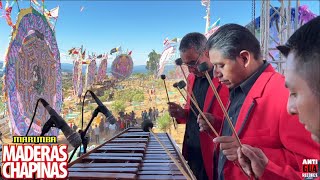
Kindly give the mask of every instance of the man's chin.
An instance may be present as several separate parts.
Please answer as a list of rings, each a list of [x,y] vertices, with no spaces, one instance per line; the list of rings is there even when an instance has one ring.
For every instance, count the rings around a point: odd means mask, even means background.
[[[311,134],[311,137],[315,142],[320,143],[320,137],[317,136],[313,134]]]

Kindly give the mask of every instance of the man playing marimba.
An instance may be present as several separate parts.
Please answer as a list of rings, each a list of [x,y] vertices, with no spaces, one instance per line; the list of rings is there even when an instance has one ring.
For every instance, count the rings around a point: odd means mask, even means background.
[[[225,84],[230,90],[230,104],[228,108],[228,114],[242,143],[257,147],[261,149],[269,160],[278,166],[288,166],[297,171],[301,171],[303,159],[317,157],[319,152],[319,146],[310,139],[310,135],[299,122],[297,117],[289,115],[286,110],[288,91],[284,86],[284,79],[282,75],[276,72],[271,65],[262,59],[259,41],[255,37],[249,30],[242,26],[235,24],[226,24],[218,29],[209,39],[207,45],[209,52],[210,60],[215,66],[215,74],[223,84]],[[214,139],[214,142],[219,145],[220,151],[216,153],[217,156],[215,176],[218,179],[248,179],[237,163],[238,157],[237,150],[240,145],[235,137],[229,124],[225,120],[222,126],[221,136]],[[271,171],[272,166],[266,166],[267,171],[262,175],[261,179],[277,179],[281,174],[275,174]],[[219,124],[218,119],[213,116],[207,116],[215,123]],[[205,124],[202,118],[199,117],[200,127]]]
[[[224,104],[227,104],[228,94],[228,89],[223,85],[218,82],[218,79],[213,77],[213,68],[206,51],[205,52],[205,47],[207,40],[203,34],[199,33],[189,33],[182,38],[179,49],[183,64],[187,65],[190,73],[187,80],[189,94],[193,93],[200,108],[204,112],[208,112],[214,114],[218,117],[223,118],[223,114],[207,80],[203,73],[198,71],[197,66],[206,61],[209,65],[209,73],[216,88],[219,89],[219,93]],[[176,103],[169,103],[169,112],[171,116],[176,118],[178,123],[186,123],[186,128],[183,146],[183,154],[195,176],[200,180],[213,179],[213,161],[212,163],[214,145],[212,141],[214,134],[209,135],[210,132],[200,132],[197,122],[197,116],[199,113],[192,102],[192,106],[196,114],[190,111],[190,100],[188,97],[188,101],[184,109]],[[215,123],[216,128],[221,126]]]
[[[290,37],[286,45],[277,47],[287,59],[286,80],[286,86],[290,92],[287,109],[288,113],[299,115],[300,122],[304,124],[307,130],[312,133],[312,139],[320,144],[320,63],[320,17],[317,17],[301,27]],[[298,171],[290,166],[280,166],[268,159],[264,152],[257,148],[247,145],[243,145],[242,149],[238,148],[238,159],[240,164],[247,174],[253,175],[258,178],[262,177],[266,174],[273,173],[277,179],[283,178],[296,179],[302,179],[302,175],[300,171]],[[298,136],[306,134],[304,132],[297,131],[295,132]],[[299,148],[308,150],[303,145]],[[248,157],[250,159],[251,165],[246,160]],[[314,159],[319,159],[319,148],[318,151],[318,156]],[[307,150],[305,155],[310,154]],[[305,137],[306,141],[310,138]]]

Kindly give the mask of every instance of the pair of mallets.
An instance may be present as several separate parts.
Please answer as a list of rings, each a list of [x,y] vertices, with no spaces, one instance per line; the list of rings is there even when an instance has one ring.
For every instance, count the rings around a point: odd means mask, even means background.
[[[162,81],[163,79],[165,89],[166,91],[167,98],[168,104],[170,101],[167,88],[166,86],[166,82],[165,81],[166,77],[163,73],[161,76]],[[176,123],[173,117],[171,117],[175,130],[176,128],[177,130]]]
[[[198,71],[204,73],[213,91],[224,114],[230,127],[231,127],[232,131],[235,136],[240,147],[242,147],[241,141],[240,140],[237,134],[229,116],[225,108],[217,91],[215,87],[212,82],[211,78],[208,72],[208,70],[209,68],[207,63],[205,61],[198,66]],[[199,107],[193,94],[193,92],[191,95],[183,88],[187,85],[186,84],[184,81],[181,81],[175,85],[174,83],[174,87],[176,86],[180,93],[184,98],[187,101],[185,97],[184,97],[182,93],[178,88],[183,89],[184,89],[184,90],[192,102],[198,110],[200,114],[204,119],[209,126],[212,131],[214,132],[217,137],[219,137],[219,135],[212,126],[208,120]],[[187,78],[182,66],[183,63],[181,58],[179,58],[175,60],[176,65],[179,66],[183,74],[186,81],[187,81]],[[190,104],[190,108],[195,115],[197,116],[191,105]],[[244,173],[244,174],[248,176],[243,170],[242,167],[241,169]]]
[[[185,100],[187,103],[187,99],[186,98],[180,90],[181,89],[183,89],[187,94],[189,93],[185,90],[186,84],[183,80],[178,82],[177,82],[173,84],[173,87],[177,88],[177,89],[180,93],[181,95]],[[205,118],[204,114],[203,114],[198,105],[199,104],[195,104],[195,106],[202,116]],[[193,112],[196,117],[197,115],[197,114],[191,105],[190,104],[190,108],[192,112]],[[214,134],[218,137],[219,136],[215,130],[213,128],[209,127],[214,130],[212,131],[216,133]],[[206,121],[207,122],[210,127],[211,125],[211,124]],[[245,173],[244,171],[245,175],[249,176]],[[209,136],[211,137],[210,134]],[[240,142],[239,144],[241,145]],[[241,169],[243,172],[242,168]],[[190,95],[189,96],[190,98]]]
[[[235,136],[240,147],[242,146],[242,145],[239,138],[237,134],[230,118],[225,108],[217,91],[217,90],[212,82],[211,78],[208,72],[209,67],[207,63],[205,61],[198,66],[198,71],[204,73],[210,85],[223,112],[225,117],[226,117],[228,123],[231,128],[233,133]],[[182,86],[184,90],[189,98],[195,106],[199,112],[200,114],[217,137],[219,137],[219,135],[215,129],[213,127],[209,121],[206,117],[203,112],[199,107],[194,97],[195,96],[190,95],[190,93],[185,90],[184,87],[186,86],[184,81],[177,83],[181,85],[176,87],[179,87],[181,90]],[[178,58],[175,62],[181,69],[185,78],[186,80],[187,78],[184,71],[182,67],[182,59],[180,58]]]

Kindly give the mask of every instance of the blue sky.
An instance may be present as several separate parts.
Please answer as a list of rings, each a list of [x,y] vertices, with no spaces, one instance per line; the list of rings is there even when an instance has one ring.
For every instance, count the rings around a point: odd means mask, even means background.
[[[109,52],[113,47],[121,46],[123,50],[132,50],[132,56],[135,65],[144,65],[147,59],[148,53],[155,49],[157,53],[162,53],[163,47],[163,40],[167,37],[171,39],[176,37],[181,38],[187,33],[192,32],[204,32],[205,26],[205,7],[201,5],[200,0],[184,1],[102,1],[45,1],[45,5],[48,10],[60,5],[59,17],[56,26],[56,37],[61,54],[61,62],[66,63],[72,63],[72,60],[63,55],[69,49],[83,45],[86,50],[90,52],[100,53]],[[215,0],[211,2],[211,21],[212,23],[221,17],[221,24],[234,23],[245,25],[252,20],[252,0],[230,1]],[[0,61],[4,60],[4,53],[8,46],[11,29],[7,24],[4,18],[0,18]],[[307,4],[313,12],[319,15],[319,1],[313,0],[301,1],[301,4]],[[30,6],[29,1],[19,1],[20,8],[26,8]],[[15,23],[18,9],[16,4],[13,9],[12,16],[13,22]],[[260,16],[260,2],[256,2],[256,16]],[[279,5],[278,0],[271,3],[275,6]],[[82,5],[84,10],[80,12]],[[1,1],[5,6],[5,1]]]

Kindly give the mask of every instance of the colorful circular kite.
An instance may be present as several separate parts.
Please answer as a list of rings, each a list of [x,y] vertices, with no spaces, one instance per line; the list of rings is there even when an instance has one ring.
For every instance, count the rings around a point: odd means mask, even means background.
[[[37,100],[41,98],[45,99],[50,105],[54,109],[59,113],[62,105],[62,87],[61,78],[60,55],[54,33],[44,16],[32,8],[28,8],[20,11],[16,25],[17,28],[13,31],[11,40],[5,58],[4,83],[4,88],[5,96],[8,106],[9,117],[11,121],[13,135],[25,135],[30,124]],[[30,131],[28,135],[39,135],[44,124],[49,118],[48,113],[43,106],[39,103],[36,115]],[[47,135],[58,135],[58,129],[52,128]]]
[[[112,73],[113,76],[118,79],[123,79],[127,78],[132,74],[133,66],[133,62],[132,57],[126,54],[120,54],[122,55],[118,55],[113,62],[112,65],[111,69]]]

